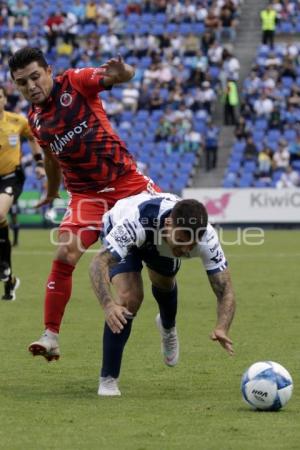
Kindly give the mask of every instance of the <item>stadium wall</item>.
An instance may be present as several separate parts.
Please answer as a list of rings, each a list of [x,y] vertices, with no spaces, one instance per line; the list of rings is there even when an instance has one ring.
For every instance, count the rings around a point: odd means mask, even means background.
[[[208,210],[209,218],[212,223],[225,224],[275,224],[287,224],[300,225],[300,189],[253,189],[223,189],[219,188],[213,189],[198,189],[188,188],[183,191],[183,198],[194,198],[202,202]]]

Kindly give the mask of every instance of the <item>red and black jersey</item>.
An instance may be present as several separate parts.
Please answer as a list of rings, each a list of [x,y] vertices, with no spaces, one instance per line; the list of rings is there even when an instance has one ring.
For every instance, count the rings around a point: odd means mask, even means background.
[[[123,142],[112,129],[99,97],[99,92],[105,89],[103,85],[103,73],[101,69],[93,68],[67,70],[64,74],[55,78],[52,91],[46,102],[41,105],[32,105],[29,114],[29,123],[33,133],[42,148],[50,149],[59,161],[64,176],[67,189],[72,192],[102,189],[120,176],[136,168],[136,163]]]

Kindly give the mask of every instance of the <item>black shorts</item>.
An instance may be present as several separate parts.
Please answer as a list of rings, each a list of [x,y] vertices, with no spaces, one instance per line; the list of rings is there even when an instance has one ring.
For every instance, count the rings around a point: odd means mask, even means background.
[[[25,182],[25,178],[23,170],[21,168],[17,168],[15,172],[1,177],[0,175],[0,194],[4,193],[8,195],[13,197],[15,203],[17,200],[22,193],[24,182]]]
[[[168,277],[172,277],[176,275],[179,269],[181,264],[181,260],[177,258],[170,258],[158,255],[150,251],[134,248],[127,256],[116,265],[110,269],[109,275],[111,280],[115,275],[122,273],[137,272],[141,272],[144,262],[148,268],[156,272],[161,275]]]

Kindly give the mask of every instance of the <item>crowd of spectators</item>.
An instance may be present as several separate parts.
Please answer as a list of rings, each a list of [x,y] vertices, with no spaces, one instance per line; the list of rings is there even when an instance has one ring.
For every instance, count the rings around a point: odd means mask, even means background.
[[[135,119],[139,110],[148,111],[148,120],[153,117],[157,120],[157,127],[151,130],[155,142],[165,143],[164,150],[167,154],[193,152],[198,155],[205,152],[206,134],[206,122],[210,121],[218,93],[224,89],[229,78],[237,81],[239,76],[239,64],[227,45],[235,36],[241,0],[148,0],[128,1],[124,0],[94,1],[69,0],[63,3],[57,0],[51,3],[20,0],[1,2],[0,49],[0,82],[4,82],[8,88],[10,109],[26,113],[28,105],[18,96],[10,79],[7,66],[8,57],[19,48],[27,45],[39,47],[44,51],[55,72],[59,73],[70,67],[78,68],[99,65],[120,53],[128,63],[136,66],[136,77],[123,89],[118,87],[103,96],[105,107],[115,126],[126,139],[136,139]],[[212,163],[207,164],[208,170],[216,167],[217,158],[212,158]],[[147,135],[148,129],[145,121],[143,131],[140,126],[138,132]],[[128,128],[127,117],[131,117],[131,127]],[[163,111],[163,115],[155,114],[156,111]]]
[[[300,185],[299,173],[300,169],[300,45],[289,38],[286,42],[276,43],[273,47],[262,45],[258,48],[255,62],[249,75],[244,81],[241,110],[241,116],[235,128],[236,140],[223,186],[232,186],[247,187],[251,186],[262,187],[287,187]]]

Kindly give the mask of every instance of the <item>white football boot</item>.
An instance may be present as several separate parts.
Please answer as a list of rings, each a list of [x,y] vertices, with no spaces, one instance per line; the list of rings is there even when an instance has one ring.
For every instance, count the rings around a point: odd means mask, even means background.
[[[108,377],[100,377],[100,382],[98,391],[98,395],[101,396],[121,396],[121,393],[118,387],[118,379],[110,376],[106,376]]]
[[[165,329],[162,325],[161,321],[160,314],[158,314],[155,319],[157,327],[160,332],[161,336],[161,350],[165,364],[169,366],[174,366],[177,364],[179,357],[179,344],[177,332],[176,327],[173,327],[169,329]]]
[[[31,343],[28,348],[29,352],[31,352],[33,356],[43,356],[49,362],[60,359],[60,352],[58,342],[58,335],[48,330],[46,330],[39,340]]]

